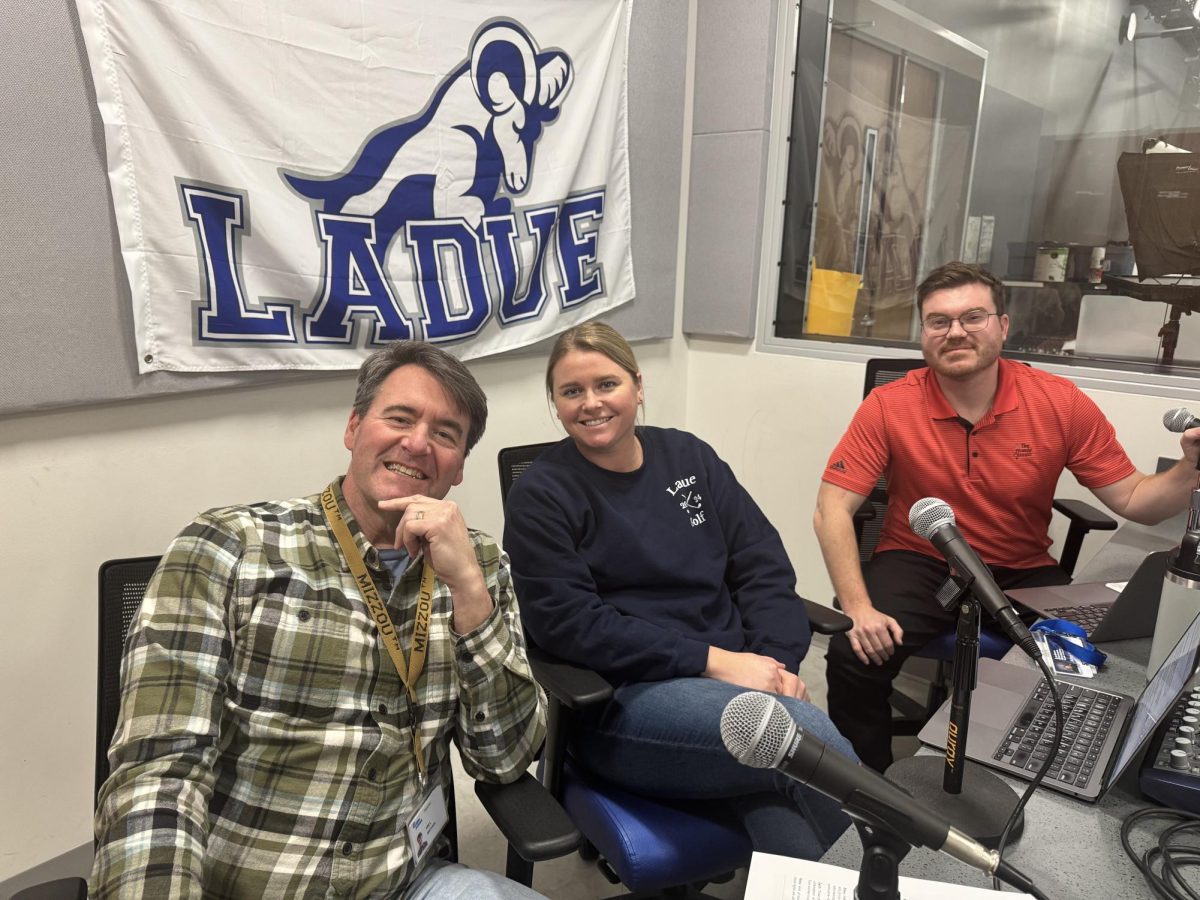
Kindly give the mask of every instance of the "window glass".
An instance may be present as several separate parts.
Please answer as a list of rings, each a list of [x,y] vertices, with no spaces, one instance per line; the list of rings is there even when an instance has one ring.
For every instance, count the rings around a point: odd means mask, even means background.
[[[1176,154],[1144,154],[1147,148],[1200,151],[1200,2],[1161,1],[1147,4],[936,0],[803,0],[799,6],[777,301],[769,331],[773,338],[915,348],[919,337],[914,288],[931,269],[953,259],[980,263],[1006,282],[1010,352],[1095,367],[1153,368],[1169,361],[1186,373],[1200,366],[1200,299],[1200,164]],[[1133,239],[1127,214],[1126,202],[1135,203]]]

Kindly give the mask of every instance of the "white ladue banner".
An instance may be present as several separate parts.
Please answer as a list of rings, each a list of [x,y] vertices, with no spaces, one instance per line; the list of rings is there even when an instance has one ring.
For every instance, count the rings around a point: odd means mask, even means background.
[[[77,0],[104,127],[111,189],[132,299],[141,372],[355,368],[366,354],[388,340],[413,337],[435,343],[466,359],[527,345],[633,298],[626,109],[626,63],[630,0],[607,0],[279,2],[275,0]]]

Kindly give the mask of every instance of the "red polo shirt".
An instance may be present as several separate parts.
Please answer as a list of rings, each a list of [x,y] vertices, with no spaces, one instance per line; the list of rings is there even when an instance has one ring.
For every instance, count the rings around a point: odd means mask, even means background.
[[[951,505],[960,532],[987,564],[1022,569],[1053,564],[1048,533],[1054,492],[1063,468],[1069,469],[1083,486],[1093,489],[1113,484],[1136,471],[1103,413],[1071,381],[1000,358],[998,388],[992,408],[969,432],[949,404],[929,367],[912,371],[904,378],[874,389],[859,407],[847,431],[829,458],[822,480],[867,496],[883,473],[888,478],[889,504],[878,551],[905,549],[936,557],[932,544],[912,532],[907,518],[911,504],[924,497],[937,497]]]

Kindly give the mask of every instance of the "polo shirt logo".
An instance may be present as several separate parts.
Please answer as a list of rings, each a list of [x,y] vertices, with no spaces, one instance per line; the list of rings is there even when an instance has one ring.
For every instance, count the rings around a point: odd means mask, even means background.
[[[1017,444],[1013,452],[1013,459],[1031,458],[1032,454],[1032,449],[1029,444],[1023,442]]]
[[[828,470],[842,473],[846,473],[846,467],[843,461],[840,459],[828,466]]]

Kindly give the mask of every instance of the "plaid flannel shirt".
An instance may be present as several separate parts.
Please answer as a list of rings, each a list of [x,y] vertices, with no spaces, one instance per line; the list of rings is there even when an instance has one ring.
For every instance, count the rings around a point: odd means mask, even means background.
[[[451,593],[439,580],[435,589],[428,655],[413,709],[314,495],[305,499],[213,510],[198,517],[170,544],[130,629],[122,665],[121,712],[109,755],[112,771],[100,794],[96,819],[98,846],[91,887],[94,897],[395,897],[415,876],[405,827],[424,798],[413,753],[410,726],[414,714],[429,765],[429,784],[449,784],[449,738],[458,744],[466,771],[476,779],[510,782],[528,767],[545,734],[545,700],[529,671],[507,558],[488,535],[471,530],[470,537],[496,608],[485,622],[465,637],[451,632]],[[337,483],[337,501],[391,614],[406,654],[410,645],[422,566],[417,558],[396,583],[357,528]]]

